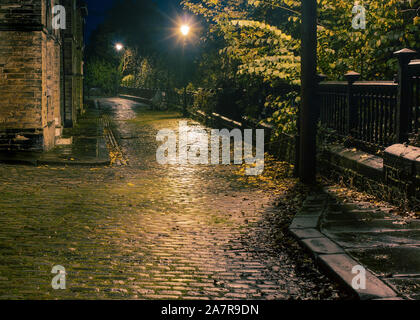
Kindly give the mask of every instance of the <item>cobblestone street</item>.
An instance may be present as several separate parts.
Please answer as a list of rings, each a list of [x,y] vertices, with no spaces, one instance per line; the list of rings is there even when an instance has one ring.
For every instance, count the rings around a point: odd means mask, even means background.
[[[288,235],[273,241],[270,218],[279,214],[278,200],[281,195],[266,191],[239,179],[238,166],[160,165],[156,162],[156,133],[163,128],[177,130],[180,119],[176,113],[148,111],[146,106],[118,98],[99,100],[102,111],[110,116],[117,139],[128,162],[126,166],[113,166],[104,168],[0,165],[0,299],[263,299],[336,299],[344,296],[313,265],[310,259],[302,253],[291,254],[302,251]],[[55,290],[51,289],[52,269],[56,265],[65,266],[67,274],[67,290]],[[295,251],[278,249],[289,244]],[[285,241],[277,247],[275,241]],[[305,270],[304,263],[309,265]]]

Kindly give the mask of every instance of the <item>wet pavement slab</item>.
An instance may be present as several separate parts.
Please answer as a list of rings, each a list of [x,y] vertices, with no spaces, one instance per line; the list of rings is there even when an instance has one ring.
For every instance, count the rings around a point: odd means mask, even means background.
[[[346,249],[349,253],[364,265],[368,265],[370,270],[371,270],[381,277],[405,277],[420,276],[420,247],[402,246],[395,246],[393,247],[374,248],[353,250],[351,249]]]
[[[93,166],[110,165],[110,159],[105,137],[74,137],[72,144],[63,146],[58,146],[51,151],[43,154],[38,159],[38,165],[84,165]]]
[[[380,232],[365,232],[361,233],[349,232],[330,232],[324,229],[324,233],[331,239],[344,248],[366,248],[395,246],[412,245],[420,246],[420,230],[402,231]]]
[[[420,267],[420,220],[411,218],[404,218],[392,212],[389,208],[362,202],[342,203],[332,196],[322,215],[320,222],[320,232],[343,249],[349,259],[353,259],[355,264],[363,266],[376,277],[395,291],[399,297],[407,299],[419,299]],[[341,272],[338,264],[336,272]]]
[[[406,221],[402,223],[398,220],[382,219],[368,220],[364,220],[352,219],[348,218],[344,220],[332,221],[324,221],[322,224],[322,229],[328,232],[333,233],[346,233],[350,232],[355,233],[374,233],[372,232],[380,233],[405,230],[406,231],[411,231],[420,230],[420,221],[417,220],[413,221]]]
[[[319,257],[321,261],[329,271],[341,281],[348,284],[352,284],[356,274],[353,272],[353,268],[358,265],[357,261],[353,259],[348,255],[344,254],[326,254]],[[368,300],[382,298],[394,298],[398,296],[392,289],[368,270],[367,269],[365,276],[366,286],[356,290],[361,300]]]
[[[59,140],[67,142],[63,145],[59,145],[47,152],[28,152],[0,153],[0,163],[13,164],[46,165],[69,166],[73,165],[78,166],[105,166],[110,164],[110,157],[107,142],[107,138],[104,132],[104,126],[101,112],[98,108],[92,107],[80,118],[77,125],[73,128],[69,129],[65,129],[64,134]]]

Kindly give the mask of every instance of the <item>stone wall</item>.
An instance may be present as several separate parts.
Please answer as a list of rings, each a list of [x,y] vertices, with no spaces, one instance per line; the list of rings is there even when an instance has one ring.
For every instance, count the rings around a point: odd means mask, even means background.
[[[78,76],[75,87],[71,83],[68,90],[64,83],[63,48],[63,35],[61,30],[52,30],[52,6],[59,4],[65,5],[68,17],[70,12],[75,12],[75,18],[82,23],[83,19],[80,6],[73,6],[77,0],[26,0],[20,1],[0,0],[0,150],[14,151],[19,150],[42,151],[54,147],[56,138],[61,135],[64,119],[65,97],[64,93],[65,89],[71,92],[71,103],[75,102],[75,107],[81,109],[83,98],[81,68],[83,57],[82,49],[83,45],[83,35],[82,28],[70,29],[70,36],[77,31],[78,46],[71,49],[75,52],[71,54],[70,64],[70,74],[73,78],[73,66]],[[72,58],[77,55],[77,59]]]
[[[41,32],[7,31],[0,31],[0,148],[10,145],[18,149],[24,148],[37,149],[43,149],[42,139],[38,135],[42,135],[43,127],[41,106],[43,101],[42,74],[42,53],[40,49],[43,41]]]
[[[383,160],[380,156],[371,155],[365,152],[359,150],[348,148],[340,144],[325,144],[319,147],[318,152],[317,163],[319,172],[324,176],[338,183],[353,187],[386,200],[390,200],[388,194],[384,181],[383,170]]]
[[[284,161],[294,165],[296,161],[296,137],[285,134],[275,134],[275,128],[267,124],[260,124],[245,117],[243,117],[243,122],[238,122],[216,113],[209,115],[200,110],[190,110],[190,116],[203,123],[213,128],[222,129],[227,129],[231,130],[237,128],[244,130],[245,129],[264,129],[265,151],[269,153],[280,161]],[[255,139],[255,134],[253,134],[253,138]]]
[[[61,46],[57,38],[53,37],[50,35],[43,33],[42,62],[42,114],[42,123],[44,139],[44,150],[47,150],[55,146],[55,137],[61,135],[62,122],[61,115],[61,76],[60,72],[61,52]]]
[[[42,44],[42,37],[40,32],[35,33],[30,33],[18,31],[0,31],[0,125],[3,129],[8,128],[39,128],[41,125],[41,111],[39,107],[42,98],[41,94],[42,90],[42,58],[40,48]]]
[[[318,160],[318,169],[322,175],[342,184],[359,189],[375,196],[379,198],[398,205],[416,207],[420,206],[420,148],[398,144],[392,146],[386,149],[382,155],[372,155],[359,150],[347,148],[342,145],[327,145],[319,149]]]
[[[35,28],[41,29],[42,24],[42,19],[43,15],[42,10],[44,5],[43,1],[37,0],[0,0],[0,30],[23,30],[25,29],[31,31]]]
[[[391,196],[394,198],[407,197],[407,200],[420,206],[420,148],[416,147],[397,144],[386,149],[384,153],[384,176],[386,184],[389,188]]]

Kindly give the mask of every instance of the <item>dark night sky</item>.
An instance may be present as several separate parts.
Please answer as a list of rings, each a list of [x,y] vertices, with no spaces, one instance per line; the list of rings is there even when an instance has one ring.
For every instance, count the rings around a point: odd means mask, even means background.
[[[87,39],[88,39],[92,31],[103,21],[105,13],[105,11],[111,7],[114,0],[85,0],[88,5],[89,14],[87,20],[86,30],[87,34]]]
[[[103,20],[105,15],[106,10],[111,8],[114,2],[118,0],[85,0],[88,5],[89,14],[87,20],[87,24],[86,29],[87,41],[91,33]],[[174,7],[177,7],[180,1],[176,0],[142,0],[145,1],[153,1],[158,3],[162,11],[168,12],[172,11]]]

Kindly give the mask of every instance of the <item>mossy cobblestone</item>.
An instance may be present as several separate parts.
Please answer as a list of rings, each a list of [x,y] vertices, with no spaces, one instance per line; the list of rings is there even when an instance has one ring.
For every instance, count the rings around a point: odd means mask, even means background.
[[[159,166],[155,159],[157,131],[162,128],[176,128],[180,119],[177,114],[157,115],[155,119],[142,105],[121,99],[104,99],[99,102],[103,111],[112,117],[120,144],[129,161],[129,165],[99,168],[0,165],[0,299],[246,299],[270,299],[313,298],[316,284],[310,279],[296,275],[295,266],[286,252],[270,252],[267,241],[255,239],[250,245],[244,234],[265,232],[266,224],[258,224],[266,211],[275,212],[274,195],[237,180],[236,166]],[[67,274],[67,290],[53,290],[51,269],[56,265],[65,266]]]

